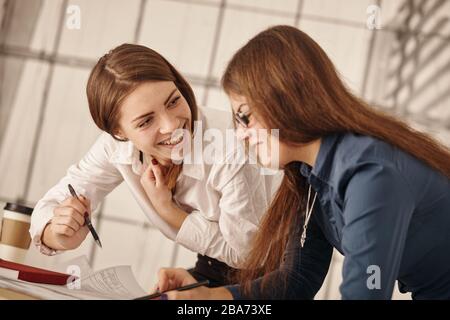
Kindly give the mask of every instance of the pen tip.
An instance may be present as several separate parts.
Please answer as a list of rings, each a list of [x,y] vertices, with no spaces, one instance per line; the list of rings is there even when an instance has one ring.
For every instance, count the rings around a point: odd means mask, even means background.
[[[96,243],[100,246],[98,247],[102,248],[102,244],[101,244],[100,240],[96,240]]]

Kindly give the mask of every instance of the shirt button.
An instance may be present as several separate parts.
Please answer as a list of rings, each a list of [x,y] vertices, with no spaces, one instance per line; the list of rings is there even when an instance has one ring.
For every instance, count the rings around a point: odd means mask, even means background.
[[[211,260],[208,260],[208,265],[211,266],[212,266],[212,264]]]

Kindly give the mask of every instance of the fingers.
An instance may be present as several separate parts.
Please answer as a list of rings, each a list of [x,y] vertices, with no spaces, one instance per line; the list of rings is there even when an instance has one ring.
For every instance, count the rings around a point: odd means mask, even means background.
[[[165,168],[160,165],[156,159],[152,158],[151,159],[150,163],[142,175],[141,180],[141,184],[149,184],[149,182],[153,184],[153,186],[159,187],[165,184]]]
[[[52,225],[53,231],[54,229],[55,234],[64,235],[68,237],[72,237],[76,232],[73,228],[67,225],[63,224],[56,224],[56,223]]]
[[[158,282],[157,286],[159,287],[160,292],[163,292],[168,290],[169,288],[169,281],[170,273],[168,270],[170,269],[167,269],[163,268],[159,270],[158,275]]]
[[[191,276],[187,270],[180,268],[161,268],[158,273],[158,285],[161,293],[170,290],[186,285],[198,282]]]
[[[84,206],[87,210],[86,210],[90,215],[91,211],[91,205],[90,200],[83,195],[80,196],[80,201],[82,202]]]
[[[75,231],[75,232],[79,230],[82,226],[83,225],[81,222],[81,224],[76,220],[71,217],[67,216],[57,216],[52,219],[52,223],[55,225],[65,225],[69,227]]]
[[[161,166],[159,164],[156,159],[152,159],[151,163],[152,171],[154,175],[156,182],[156,186],[160,186],[164,184],[164,174],[163,174]]]
[[[71,237],[78,233],[83,236],[87,235],[89,232],[87,225],[81,226],[74,220],[67,217],[60,216],[62,217],[54,217],[52,218],[50,226],[55,234],[62,235],[69,237]]]
[[[84,211],[81,213],[77,210],[72,207],[66,206],[61,206],[56,208],[55,207],[54,214],[55,218],[59,217],[63,217],[72,219],[77,222],[80,226],[84,225],[85,218],[84,217]]]
[[[82,228],[85,223],[84,213],[86,212],[90,213],[90,200],[83,196],[80,196],[79,199],[74,197],[70,197],[64,200],[59,207],[54,208],[54,216],[52,219],[51,224],[53,225],[53,229],[56,234],[64,235],[70,237],[72,236]]]
[[[77,211],[82,215],[86,212],[90,213],[90,201],[83,196],[80,196],[79,199],[78,199],[74,197],[70,197],[65,200],[61,203],[61,206],[71,207]]]
[[[165,292],[165,291],[173,289],[179,286],[178,284],[177,286],[177,269],[171,268],[163,268],[159,270],[158,275],[158,283],[160,291],[161,292]]]
[[[154,289],[150,290],[150,294],[157,293],[155,292],[160,292],[159,285],[157,284],[152,288]]]
[[[168,300],[206,300],[213,299],[211,289],[203,286],[201,287],[200,287],[188,290],[180,291],[175,290],[167,292],[165,294]],[[218,298],[225,298],[225,295],[222,295]]]
[[[165,293],[167,297],[167,300],[195,300],[196,298],[195,294],[195,289],[191,290],[181,291],[176,291],[176,290]]]
[[[144,171],[141,177],[141,184],[146,185],[144,184],[148,184],[149,181],[153,183],[154,185],[155,181],[155,177],[153,173],[152,166],[150,165],[148,165],[146,169]]]

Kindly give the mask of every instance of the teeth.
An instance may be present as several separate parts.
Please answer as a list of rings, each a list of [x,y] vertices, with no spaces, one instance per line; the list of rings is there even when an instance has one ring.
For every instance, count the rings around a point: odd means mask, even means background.
[[[180,136],[174,137],[174,138],[167,141],[161,142],[161,144],[166,145],[175,145],[181,142],[183,138],[183,134],[178,135]]]

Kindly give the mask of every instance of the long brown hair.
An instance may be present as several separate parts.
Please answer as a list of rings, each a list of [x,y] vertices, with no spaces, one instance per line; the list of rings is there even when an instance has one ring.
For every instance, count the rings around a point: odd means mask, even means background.
[[[414,130],[404,123],[391,116],[374,109],[350,92],[341,81],[333,64],[321,47],[305,33],[293,27],[287,26],[275,26],[260,33],[253,38],[232,57],[222,78],[222,85],[227,94],[244,95],[252,109],[268,128],[280,128],[279,137],[281,142],[298,145],[310,142],[333,133],[351,132],[375,137],[385,141],[409,153],[450,178],[450,150],[423,133]],[[285,176],[261,224],[260,229],[254,240],[253,249],[240,275],[240,280],[243,284],[244,291],[249,292],[250,280],[274,270],[280,266],[291,229],[298,219],[299,211],[304,212],[307,183],[305,178],[298,174],[298,163],[293,162],[284,167]]]
[[[90,112],[95,124],[102,130],[108,133],[115,139],[119,141],[127,141],[116,136],[119,127],[120,107],[125,98],[141,84],[150,81],[173,81],[189,105],[192,115],[191,132],[193,132],[194,123],[197,118],[197,106],[193,90],[183,77],[165,58],[155,51],[145,46],[133,44],[122,44],[100,58],[90,74],[86,90]],[[181,170],[181,165],[172,165],[168,170],[166,178],[170,189],[174,188],[178,176]]]

